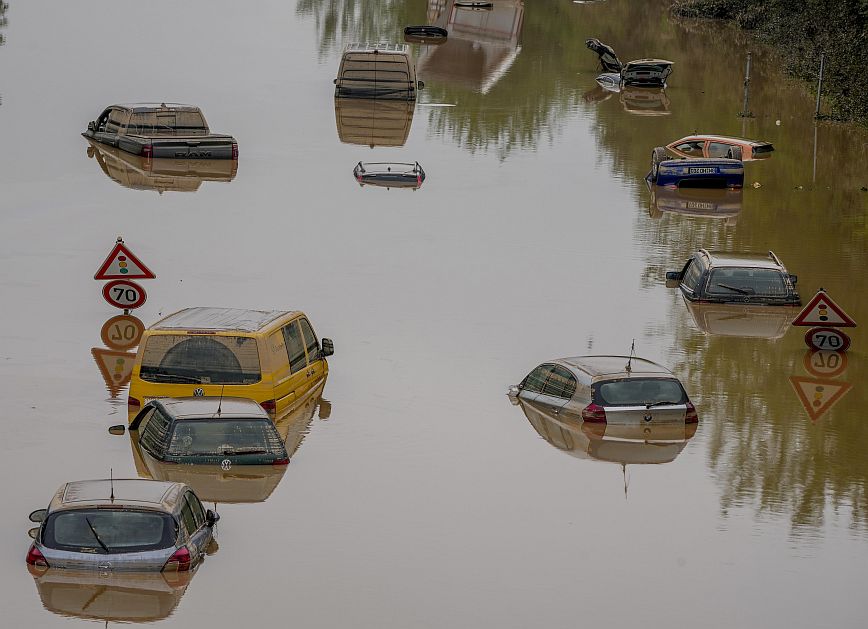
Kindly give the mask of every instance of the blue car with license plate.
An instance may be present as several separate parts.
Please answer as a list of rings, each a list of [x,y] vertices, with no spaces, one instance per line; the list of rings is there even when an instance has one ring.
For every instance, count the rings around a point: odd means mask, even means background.
[[[743,187],[744,177],[744,166],[739,154],[729,158],[671,158],[663,147],[658,147],[653,150],[651,158],[651,169],[646,178],[654,185],[675,188],[718,188],[739,189]]]

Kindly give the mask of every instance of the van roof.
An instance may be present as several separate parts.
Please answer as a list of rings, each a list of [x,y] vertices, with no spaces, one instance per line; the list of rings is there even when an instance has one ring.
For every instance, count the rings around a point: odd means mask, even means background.
[[[407,54],[408,50],[408,45],[404,44],[386,43],[362,43],[357,42],[347,44],[344,52],[360,52],[358,53],[374,52],[392,54]]]
[[[172,512],[185,486],[183,483],[158,481],[142,479],[100,479],[69,482],[59,488],[49,507],[49,511],[95,507],[113,506],[120,508],[127,506],[136,506]]]
[[[276,320],[294,311],[269,311],[208,307],[193,307],[176,312],[158,321],[148,329],[153,330],[204,330],[250,332],[257,332]]]
[[[639,375],[646,376],[650,375],[672,377],[672,373],[664,367],[647,359],[625,356],[606,356],[596,355],[594,356],[580,356],[560,359],[560,361],[567,365],[583,371],[593,377],[619,375],[627,376],[632,375]],[[629,360],[631,368],[627,373],[626,366]]]

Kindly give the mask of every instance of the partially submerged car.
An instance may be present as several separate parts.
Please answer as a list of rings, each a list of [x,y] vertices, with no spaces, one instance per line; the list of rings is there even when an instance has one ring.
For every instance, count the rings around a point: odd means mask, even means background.
[[[801,306],[801,299],[795,288],[797,276],[789,274],[780,259],[771,250],[766,254],[714,252],[702,248],[690,257],[680,271],[666,272],[666,287],[679,288],[687,301],[719,303],[731,303],[776,306]]]
[[[768,142],[725,136],[701,134],[684,137],[666,145],[665,149],[671,154],[686,158],[723,158],[738,159],[742,161],[749,161],[769,158],[774,150],[773,145]]]
[[[224,159],[238,160],[238,144],[232,136],[212,133],[200,109],[196,106],[173,103],[139,103],[111,105],[97,119],[89,123],[87,129],[82,135],[87,138],[145,158]]]
[[[227,160],[171,159],[165,158],[149,159],[123,151],[115,147],[99,143],[88,139],[87,156],[96,160],[104,174],[122,186],[130,189],[155,191],[161,194],[168,191],[177,192],[196,192],[204,181],[229,182],[233,180],[237,172],[238,160]]]
[[[167,398],[152,400],[146,404],[129,426],[131,436],[154,460],[176,464],[201,465],[218,465],[227,470],[235,466],[260,465],[287,465],[289,460],[283,441],[267,412],[253,400],[238,398],[190,397],[178,399]]]
[[[585,422],[626,425],[686,424],[698,422],[697,413],[681,383],[668,369],[648,360],[631,356],[609,356],[594,355],[556,359],[540,365],[534,369],[518,384],[510,387],[508,394],[512,399],[540,404],[556,414],[568,411],[580,416]]]
[[[646,179],[655,185],[683,188],[726,188],[735,189],[743,187],[744,179],[744,165],[739,159],[713,158],[698,158],[694,159],[680,158],[669,158],[664,147],[657,147],[652,151],[651,160],[651,169]]]
[[[415,105],[413,101],[361,98],[340,98],[334,100],[337,131],[340,141],[348,144],[363,145],[371,147],[380,146],[399,147],[406,143],[412,124]]]
[[[373,44],[351,43],[346,46],[340,64],[337,77],[334,81],[336,98],[390,98],[408,100],[416,100],[418,90],[424,87],[423,81],[417,81],[415,64],[406,44],[393,44],[385,43]]]
[[[155,398],[176,397],[226,396],[253,399],[273,416],[280,417],[305,401],[328,374],[327,356],[334,354],[334,343],[325,337],[320,342],[306,315],[299,311],[265,311],[223,308],[197,307],[182,310],[164,317],[145,331],[140,342],[130,381],[128,407],[134,417],[142,405]]]
[[[665,87],[667,78],[670,76],[674,62],[662,59],[650,58],[634,60],[624,64],[618,58],[613,48],[592,37],[586,41],[586,47],[598,54],[601,69],[604,73],[597,77],[597,81],[603,88],[615,90],[624,86],[655,87],[660,88]]]
[[[353,175],[360,186],[370,185],[388,188],[410,188],[414,190],[420,188],[426,177],[424,170],[418,162],[409,163],[389,162],[364,162],[360,161],[353,170]]]
[[[56,492],[47,509],[40,509],[30,513],[30,520],[40,524],[33,534],[34,540],[26,556],[26,563],[40,569],[55,568],[115,571],[186,571],[196,566],[203,557],[212,539],[214,524],[220,519],[217,514],[204,508],[195,493],[184,484],[135,479],[80,480],[63,484]]]
[[[446,42],[448,35],[448,31],[444,28],[431,25],[418,25],[414,26],[408,26],[404,28],[404,38],[407,43],[432,44],[437,45]]]

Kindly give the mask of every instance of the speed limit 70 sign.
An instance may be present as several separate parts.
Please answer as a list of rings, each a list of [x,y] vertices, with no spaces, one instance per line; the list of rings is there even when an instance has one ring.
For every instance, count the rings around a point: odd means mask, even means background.
[[[122,309],[134,309],[139,307],[144,304],[147,298],[145,290],[137,284],[129,280],[115,280],[106,284],[103,288],[102,293],[105,300],[112,305]]]
[[[815,350],[830,350],[838,352],[844,352],[849,348],[851,341],[849,337],[841,331],[830,327],[818,327],[808,330],[805,336],[805,341],[808,346]]]

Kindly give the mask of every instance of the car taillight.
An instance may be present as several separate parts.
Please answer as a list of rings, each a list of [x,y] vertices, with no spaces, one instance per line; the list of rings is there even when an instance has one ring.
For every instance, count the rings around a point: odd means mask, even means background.
[[[583,409],[581,413],[583,420],[589,422],[606,422],[606,416],[604,408],[592,402]]]
[[[686,404],[686,408],[685,423],[698,423],[698,415],[695,406],[688,400]]]
[[[232,152],[231,153],[231,157],[233,160],[237,160],[239,155],[238,148],[238,144],[234,142],[233,141],[231,148]]]
[[[186,571],[190,570],[192,557],[188,549],[184,546],[183,546],[175,551],[172,556],[168,559],[163,568],[164,571]]]
[[[48,568],[49,566],[44,556],[38,549],[34,542],[31,546],[26,557],[26,563],[30,565],[42,568]]]
[[[150,159],[152,157],[153,151],[153,146],[150,144],[148,144],[143,146],[142,151],[142,157],[146,159]]]
[[[276,413],[276,400],[272,399],[271,400],[267,400],[260,403],[260,405],[266,412],[271,413]]]
[[[289,458],[282,458],[278,459],[275,459],[272,463],[272,465],[276,466],[280,466],[289,464]]]
[[[128,399],[128,407],[140,407],[141,403],[138,399],[131,396],[129,396]]]

